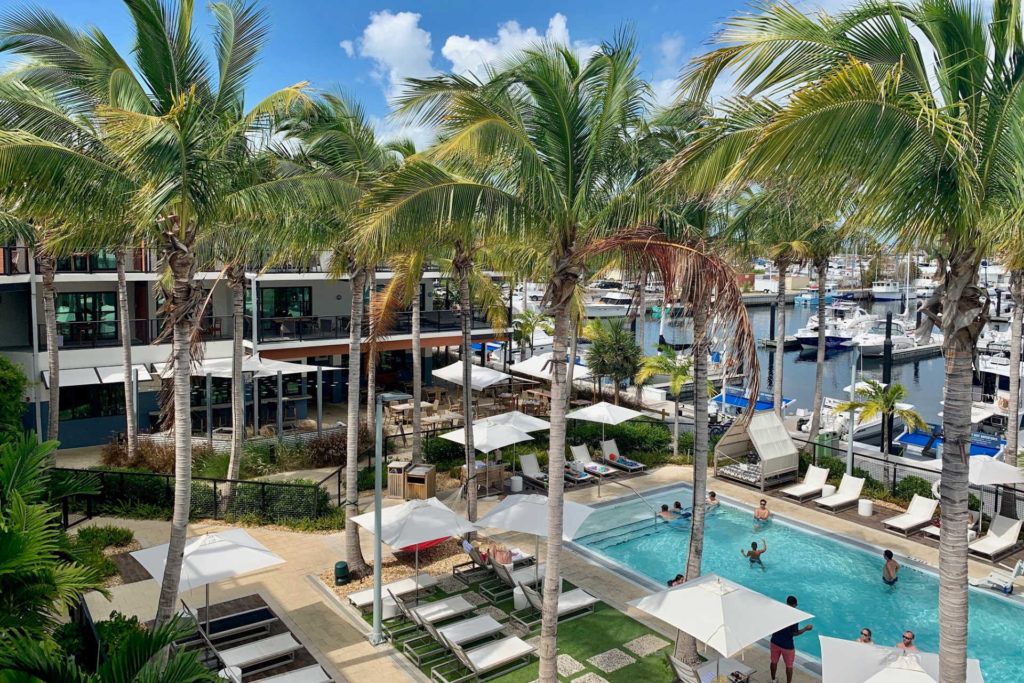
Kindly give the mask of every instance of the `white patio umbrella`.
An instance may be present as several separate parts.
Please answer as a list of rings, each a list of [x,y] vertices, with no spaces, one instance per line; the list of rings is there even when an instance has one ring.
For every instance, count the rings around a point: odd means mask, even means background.
[[[730,657],[752,644],[781,629],[804,620],[810,619],[814,616],[714,574],[708,574],[678,586],[654,593],[629,604],[692,636],[726,657]]]
[[[472,428],[474,448],[484,454],[520,442],[533,440],[532,436],[512,426],[499,424],[497,425],[474,423]],[[461,444],[465,444],[465,429],[460,429],[441,435],[441,438]]]
[[[903,653],[893,648],[824,636],[820,636],[823,683],[929,683],[939,680],[939,658],[937,654],[923,652]],[[983,679],[978,659],[967,659],[967,683],[982,683]]]
[[[493,528],[535,535],[535,558],[538,554],[540,537],[546,538],[548,533],[548,497],[536,494],[509,495],[476,523],[482,528]],[[588,506],[565,500],[563,504],[563,523],[562,536],[563,540],[572,540],[594,509]],[[539,576],[539,565],[537,571]]]
[[[187,542],[184,549],[178,594],[205,586],[207,631],[209,626],[209,584],[281,564],[286,561],[273,553],[242,529],[233,529],[195,537]],[[132,552],[131,554],[156,581],[162,581],[167,557],[168,543]]]
[[[419,546],[427,542],[477,531],[479,527],[458,515],[435,497],[424,500],[412,500],[399,505],[383,508],[381,512],[381,542],[395,549],[414,547],[415,555],[415,565],[417,577],[419,573]],[[374,529],[374,513],[371,511],[352,518],[352,522],[373,533]]]
[[[529,432],[546,430],[550,428],[550,423],[542,419],[517,411],[510,411],[501,414],[479,419],[474,422],[475,425],[485,425],[494,426],[501,425],[510,426],[524,432]]]
[[[567,413],[566,418],[602,423],[602,440],[604,440],[604,425],[615,425],[642,416],[641,412],[602,401],[598,403]]]
[[[546,381],[551,381],[552,377],[552,372],[551,361],[553,357],[553,353],[549,352],[548,353],[540,354],[509,366],[509,370],[516,373],[523,374]],[[574,379],[588,379],[591,375],[591,370],[586,366],[577,362],[573,371],[573,375]]]
[[[969,469],[968,476],[969,484],[976,486],[1000,486],[1016,484],[1024,484],[1024,472],[1019,468],[1005,462],[1000,458],[981,455],[969,456]],[[937,458],[922,465],[922,468],[941,472],[942,466],[941,458]],[[933,491],[938,498],[939,482],[937,480],[933,486]],[[994,503],[994,507],[998,500],[998,491]]]
[[[512,376],[488,367],[471,364],[471,390],[480,391],[500,382],[508,379]],[[433,370],[433,377],[442,379],[462,387],[463,379],[463,370],[462,361],[458,361],[442,368]]]

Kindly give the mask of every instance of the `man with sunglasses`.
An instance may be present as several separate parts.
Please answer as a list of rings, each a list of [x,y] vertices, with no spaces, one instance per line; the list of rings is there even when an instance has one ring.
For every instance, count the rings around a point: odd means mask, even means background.
[[[907,630],[903,633],[902,640],[896,645],[897,649],[909,652],[916,652],[919,650],[914,643],[915,635],[912,631]]]

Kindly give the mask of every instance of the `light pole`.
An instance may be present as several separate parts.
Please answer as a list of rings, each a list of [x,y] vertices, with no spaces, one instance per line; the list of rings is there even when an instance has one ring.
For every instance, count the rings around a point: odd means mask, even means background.
[[[411,395],[399,392],[385,392],[377,395],[375,410],[375,456],[374,467],[375,475],[374,498],[374,535],[373,630],[369,640],[375,645],[382,644],[385,640],[382,630],[382,549],[381,536],[383,434],[383,404],[412,399]]]

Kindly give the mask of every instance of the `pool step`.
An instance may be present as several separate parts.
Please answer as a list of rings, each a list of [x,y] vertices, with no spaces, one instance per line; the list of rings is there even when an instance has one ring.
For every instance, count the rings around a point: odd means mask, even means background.
[[[640,538],[655,534],[663,533],[670,530],[668,524],[649,519],[645,519],[591,534],[575,539],[575,542],[597,549],[605,550],[620,544],[633,541]]]
[[[644,518],[630,522],[617,526],[608,527],[574,539],[575,543],[590,545],[612,536],[617,536],[623,533],[627,533],[631,531],[655,526],[655,519],[651,516],[645,516]]]

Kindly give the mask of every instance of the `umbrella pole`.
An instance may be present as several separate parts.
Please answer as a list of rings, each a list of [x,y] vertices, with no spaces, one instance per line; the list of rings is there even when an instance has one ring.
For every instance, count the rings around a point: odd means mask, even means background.
[[[419,584],[419,546],[417,543],[415,550],[415,561],[416,583],[417,587]],[[418,605],[418,598],[419,592],[418,589],[415,593],[415,602],[414,604]]]
[[[206,607],[205,611],[206,625],[206,631],[208,635],[210,631],[210,616],[209,612],[210,608],[209,583],[205,584],[205,591]]]
[[[535,552],[534,556],[535,572],[535,585],[539,583],[539,566],[540,562],[539,557],[539,536],[535,536]]]

